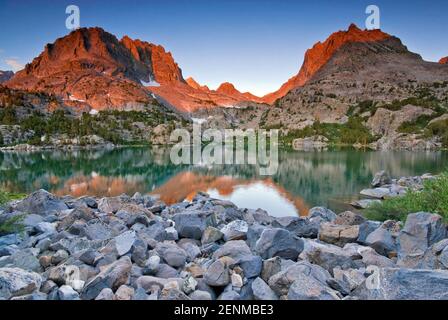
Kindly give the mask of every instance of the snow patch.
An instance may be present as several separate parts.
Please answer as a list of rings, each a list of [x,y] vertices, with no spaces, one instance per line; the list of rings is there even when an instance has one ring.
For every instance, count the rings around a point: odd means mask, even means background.
[[[141,84],[146,87],[150,86],[151,87],[159,87],[160,85],[159,83],[154,80],[150,77],[149,76],[149,81],[147,82],[143,80],[140,80]]]
[[[191,118],[193,122],[194,123],[198,124],[202,124],[208,121],[206,120],[208,119],[196,118]]]
[[[72,95],[70,93],[69,95],[69,99],[70,101],[85,102],[85,100],[78,99]]]
[[[89,111],[90,116],[91,115],[97,115],[99,113],[98,110],[92,109]]]

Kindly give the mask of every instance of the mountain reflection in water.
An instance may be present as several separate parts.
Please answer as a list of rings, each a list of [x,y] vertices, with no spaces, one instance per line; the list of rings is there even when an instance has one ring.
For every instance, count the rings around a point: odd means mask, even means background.
[[[156,194],[168,204],[190,199],[199,191],[207,192],[217,198],[230,200],[239,206],[255,209],[261,208],[276,216],[295,215],[306,215],[309,208],[318,205],[327,206],[338,212],[348,208],[346,204],[349,200],[356,198],[360,190],[368,186],[375,172],[385,169],[393,176],[415,175],[430,172],[436,174],[448,166],[448,152],[382,152],[349,150],[310,152],[281,151],[278,172],[272,177],[263,177],[258,175],[258,167],[250,165],[232,165],[195,166],[175,165],[170,162],[168,148],[141,148],[104,150],[21,152],[0,152],[0,188],[13,192],[22,192],[29,193],[42,188],[58,195],[70,194],[77,197],[83,195],[106,196],[114,196],[125,193],[131,195],[136,192]]]

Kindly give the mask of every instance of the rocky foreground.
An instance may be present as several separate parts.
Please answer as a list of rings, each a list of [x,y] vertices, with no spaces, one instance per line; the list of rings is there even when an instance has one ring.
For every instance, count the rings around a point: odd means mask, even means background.
[[[230,202],[213,199],[205,194],[198,194],[192,201],[167,206],[151,196],[136,194],[132,197],[124,196],[97,199],[90,197],[75,198],[69,197],[58,198],[42,189],[23,200],[10,203],[0,213],[0,222],[17,215],[24,214],[25,232],[0,237],[0,299],[23,300],[211,300],[217,300],[392,299],[448,299],[448,238],[447,227],[439,215],[423,212],[410,214],[405,224],[393,221],[380,222],[368,221],[360,215],[352,212],[335,213],[323,207],[312,208],[308,217],[272,217],[262,210],[240,209]]]

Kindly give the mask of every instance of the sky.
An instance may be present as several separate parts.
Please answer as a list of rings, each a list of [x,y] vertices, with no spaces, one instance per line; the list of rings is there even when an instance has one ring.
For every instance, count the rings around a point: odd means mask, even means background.
[[[426,61],[437,61],[448,53],[448,0],[415,0],[411,1],[391,0],[315,0],[311,1],[289,0],[131,0],[124,1],[112,0],[40,0],[0,0],[0,70],[18,70],[41,53],[45,45],[69,33],[65,26],[65,21],[68,16],[65,12],[67,6],[73,4],[80,8],[81,27],[99,26],[120,38],[125,35],[161,45],[171,52],[181,68],[185,78],[191,76],[201,84],[206,84],[213,89],[223,82],[232,82],[239,90],[261,95],[277,90],[285,81],[297,73],[302,63],[305,51],[319,41],[323,41],[333,32],[347,29],[352,22],[364,29],[367,16],[365,12],[367,6],[373,4],[380,8],[381,30],[400,38],[411,51],[421,54]]]

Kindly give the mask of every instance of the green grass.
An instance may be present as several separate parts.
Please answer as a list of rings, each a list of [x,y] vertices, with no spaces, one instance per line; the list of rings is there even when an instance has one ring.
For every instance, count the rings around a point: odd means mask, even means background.
[[[312,125],[299,130],[292,130],[286,135],[281,137],[281,141],[286,145],[291,145],[294,139],[309,137],[317,135],[322,135],[329,139],[330,144],[337,145],[352,145],[357,143],[366,144],[370,143],[376,140],[376,137],[372,136],[368,129],[364,126],[362,119],[359,117],[353,116],[349,118],[347,123],[343,124],[321,123],[318,121]]]
[[[426,128],[425,133],[424,135],[427,137],[438,136],[442,139],[441,140],[443,147],[448,148],[448,119],[444,119],[446,120],[435,121],[437,122],[432,123]]]
[[[446,171],[435,179],[426,181],[422,191],[409,191],[405,196],[387,199],[380,203],[376,203],[364,211],[366,218],[373,220],[388,220],[388,219],[405,221],[408,214],[422,211],[439,214],[448,222],[448,171]]]
[[[22,232],[24,227],[23,227],[22,223],[21,223],[24,218],[24,216],[22,215],[18,215],[0,223],[0,235],[3,235],[13,233]],[[26,196],[22,194],[14,194],[6,192],[0,190],[0,206],[9,202],[9,201],[22,199]]]

